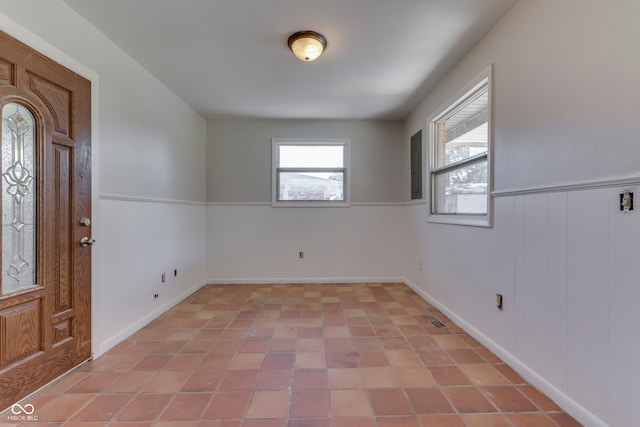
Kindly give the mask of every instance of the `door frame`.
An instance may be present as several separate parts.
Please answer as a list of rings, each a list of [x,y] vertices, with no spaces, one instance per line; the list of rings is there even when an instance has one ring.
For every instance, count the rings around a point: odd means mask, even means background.
[[[99,259],[101,252],[100,246],[99,193],[99,74],[81,63],[29,30],[23,27],[0,12],[0,29],[16,39],[90,81],[91,85],[91,170],[91,187],[92,237],[98,242],[92,247],[91,266],[91,316],[92,320],[91,329],[91,357],[95,358],[101,355],[101,342],[105,339],[95,332],[100,329],[96,326],[102,323],[98,294],[99,286]]]

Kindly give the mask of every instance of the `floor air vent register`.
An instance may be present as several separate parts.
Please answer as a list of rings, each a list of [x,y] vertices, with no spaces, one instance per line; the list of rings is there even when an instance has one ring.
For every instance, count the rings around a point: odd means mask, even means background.
[[[447,328],[446,324],[444,323],[434,315],[424,315],[423,317],[435,328],[441,329],[443,328]]]

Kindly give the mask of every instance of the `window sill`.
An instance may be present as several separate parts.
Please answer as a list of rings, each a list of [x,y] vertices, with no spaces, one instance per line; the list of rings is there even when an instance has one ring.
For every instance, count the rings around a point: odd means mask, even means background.
[[[272,207],[277,208],[347,208],[351,207],[351,203],[347,201],[279,201],[275,202],[272,202]]]
[[[427,222],[432,223],[436,223],[454,225],[468,226],[488,228],[492,228],[492,223],[489,215],[469,215],[447,214],[430,214],[427,218]]]

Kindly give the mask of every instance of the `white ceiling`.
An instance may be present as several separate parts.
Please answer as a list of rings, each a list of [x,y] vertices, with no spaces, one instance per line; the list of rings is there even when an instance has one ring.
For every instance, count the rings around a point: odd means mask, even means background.
[[[280,118],[402,119],[495,23],[518,0],[64,0],[73,8],[146,68],[182,99],[207,118],[224,117]],[[287,37],[298,30],[313,30],[323,34],[329,43],[325,52],[316,62],[304,63],[295,58],[287,48]]]

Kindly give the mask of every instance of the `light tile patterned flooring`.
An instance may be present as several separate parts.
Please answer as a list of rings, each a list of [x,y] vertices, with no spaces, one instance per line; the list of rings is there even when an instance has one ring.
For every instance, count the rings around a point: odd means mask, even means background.
[[[554,403],[532,387],[503,362],[403,284],[361,284],[277,285],[223,285],[206,286],[98,359],[32,398],[38,421],[19,425],[109,426],[294,427],[501,427],[571,427],[580,425]],[[434,314],[449,327],[437,330],[425,320],[424,314]]]

